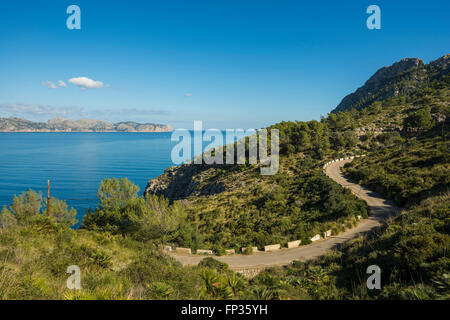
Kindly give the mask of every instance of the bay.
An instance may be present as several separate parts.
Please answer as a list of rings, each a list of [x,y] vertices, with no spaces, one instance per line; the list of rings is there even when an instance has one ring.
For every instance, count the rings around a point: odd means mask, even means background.
[[[96,193],[101,180],[107,178],[127,178],[140,187],[140,195],[144,191],[147,181],[163,173],[166,168],[173,165],[171,158],[171,151],[177,142],[171,142],[171,132],[163,133],[0,133],[0,207],[12,203],[13,197],[31,188],[36,191],[46,196],[47,180],[51,180],[51,196],[64,200],[78,211],[77,217],[80,222],[88,207],[94,209],[97,205]]]

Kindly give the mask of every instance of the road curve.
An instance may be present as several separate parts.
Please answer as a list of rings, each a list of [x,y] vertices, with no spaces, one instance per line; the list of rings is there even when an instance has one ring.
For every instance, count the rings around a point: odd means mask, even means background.
[[[399,208],[394,205],[389,201],[382,198],[372,191],[352,182],[343,176],[340,169],[347,163],[353,160],[347,159],[335,162],[326,167],[325,172],[332,179],[341,185],[352,190],[353,193],[367,203],[370,209],[370,214],[368,219],[362,219],[357,226],[338,235],[329,237],[311,244],[290,249],[282,249],[278,251],[265,253],[258,253],[251,255],[243,255],[239,254],[228,256],[215,256],[214,259],[227,263],[231,269],[238,271],[249,269],[263,269],[267,267],[274,266],[289,265],[293,260],[306,261],[316,258],[339,246],[343,243],[362,234],[369,232],[380,226],[388,217],[397,215],[400,211]],[[169,254],[184,265],[196,265],[206,256],[196,255],[183,255],[172,253]]]

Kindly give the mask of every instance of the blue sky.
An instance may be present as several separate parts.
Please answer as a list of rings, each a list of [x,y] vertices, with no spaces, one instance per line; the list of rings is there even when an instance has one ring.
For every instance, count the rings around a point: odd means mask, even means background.
[[[203,120],[205,128],[259,128],[284,120],[305,120],[318,119],[336,106],[344,96],[363,84],[378,69],[406,57],[418,57],[428,62],[450,52],[450,1],[421,1],[298,1],[235,0],[179,1],[19,1],[2,1],[0,8],[0,116],[16,115],[35,120],[46,120],[57,115],[75,119],[87,117],[113,121],[126,120],[167,123],[176,128],[191,128],[194,120]],[[66,7],[76,3],[81,9],[81,30],[68,30],[66,26]],[[368,30],[366,26],[366,9],[371,3],[381,7],[381,30]],[[81,88],[67,80],[83,76],[104,83],[101,88]],[[45,81],[51,81],[57,88],[48,88]],[[67,87],[58,87],[58,80],[63,80]]]

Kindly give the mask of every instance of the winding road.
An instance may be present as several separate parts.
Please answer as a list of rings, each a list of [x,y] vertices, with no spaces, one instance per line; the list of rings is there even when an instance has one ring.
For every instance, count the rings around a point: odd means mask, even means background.
[[[397,215],[401,210],[389,201],[382,198],[372,191],[357,184],[352,182],[341,174],[341,168],[347,163],[353,161],[349,159],[333,162],[325,168],[325,174],[341,185],[349,189],[358,197],[366,201],[370,209],[369,219],[361,219],[357,226],[339,234],[310,244],[290,249],[282,249],[278,251],[263,253],[256,253],[252,255],[243,255],[239,254],[227,256],[218,256],[213,258],[227,263],[231,269],[246,274],[256,273],[265,268],[272,266],[288,265],[295,260],[304,261],[310,260],[323,255],[333,249],[337,248],[346,241],[372,231],[384,223],[389,217]],[[172,253],[169,254],[184,265],[196,265],[206,256],[196,255],[183,255]]]

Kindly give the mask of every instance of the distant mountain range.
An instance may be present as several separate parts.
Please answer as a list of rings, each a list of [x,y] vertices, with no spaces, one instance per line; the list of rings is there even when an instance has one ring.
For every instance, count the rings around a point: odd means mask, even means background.
[[[142,124],[130,121],[114,123],[104,121],[85,118],[76,121],[62,118],[56,118],[49,120],[46,122],[35,122],[20,118],[11,117],[9,118],[0,118],[0,132],[170,132],[174,129],[169,125],[150,123],[146,123]]]
[[[394,97],[402,95],[406,95],[419,88],[423,88],[429,86],[434,80],[438,80],[449,74],[449,67],[450,53],[440,58],[425,65],[422,59],[414,58],[406,58],[389,66],[384,67],[380,69],[370,78],[366,81],[364,85],[352,93],[343,98],[339,105],[331,113],[347,110],[352,108],[361,109],[370,105],[374,102],[383,100],[390,97]]]

